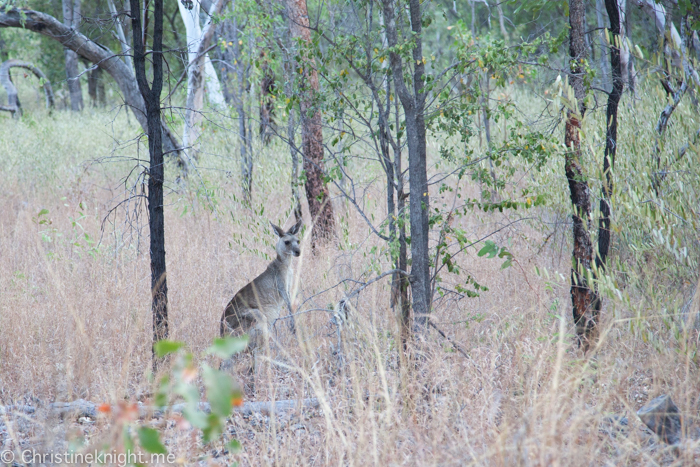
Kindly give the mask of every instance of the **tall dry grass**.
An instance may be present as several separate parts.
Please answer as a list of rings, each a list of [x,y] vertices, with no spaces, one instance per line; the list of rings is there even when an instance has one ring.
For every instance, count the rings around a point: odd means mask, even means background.
[[[539,223],[520,222],[493,237],[514,253],[518,263],[502,272],[498,261],[478,257],[472,249],[459,259],[460,267],[491,289],[476,299],[455,300],[450,294],[436,302],[434,321],[468,356],[456,351],[452,344],[432,331],[414,350],[422,356],[408,363],[400,358],[397,320],[389,305],[389,283],[380,280],[352,301],[340,351],[331,312],[317,311],[297,316],[298,340],[280,326],[268,368],[259,375],[253,392],[242,361],[236,378],[249,385],[246,397],[261,400],[316,397],[322,400],[320,410],[288,418],[232,417],[226,437],[237,437],[243,444],[242,454],[223,454],[221,442],[205,447],[193,431],[168,422],[161,425],[169,449],[183,464],[304,465],[689,465],[700,462],[697,442],[684,444],[678,456],[643,430],[634,413],[647,401],[663,392],[671,395],[691,425],[698,419],[698,363],[671,335],[664,315],[634,287],[624,289],[625,299],[607,299],[600,345],[586,357],[573,345],[568,289],[569,247],[566,224],[550,242]],[[145,211],[131,202],[107,217],[107,213],[128,196],[139,171],[126,178],[137,152],[131,139],[140,132],[121,115],[92,110],[79,116],[66,113],[28,116],[19,121],[3,120],[0,135],[2,179],[0,197],[0,398],[5,405],[24,401],[33,404],[82,398],[97,402],[146,401],[152,393],[150,279]],[[287,152],[280,144],[258,152],[253,208],[240,205],[234,135],[211,128],[200,161],[200,170],[187,187],[172,184],[166,196],[166,241],[171,339],[184,341],[199,359],[217,333],[223,307],[240,287],[261,272],[273,250],[267,219],[290,224]],[[371,280],[373,268],[389,268],[385,258],[372,252],[372,247],[382,248],[352,208],[338,198],[333,201],[342,226],[339,240],[311,253],[308,243],[295,267],[300,290],[295,304],[301,309],[331,309],[354,284],[343,279]],[[5,444],[46,445],[48,441],[90,445],[110,431],[110,420],[71,422],[20,421],[8,417],[0,438]],[[460,218],[460,226],[477,238],[511,221],[505,214],[481,214]],[[363,203],[379,219],[385,214],[380,187],[369,185]],[[567,207],[553,203],[537,212],[541,219],[555,219]],[[478,187],[463,182],[460,193],[478,197]],[[627,417],[629,426],[615,426],[615,417]]]

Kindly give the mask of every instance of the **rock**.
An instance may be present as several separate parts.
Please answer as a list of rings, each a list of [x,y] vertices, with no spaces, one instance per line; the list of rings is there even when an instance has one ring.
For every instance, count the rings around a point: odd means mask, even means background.
[[[679,410],[668,395],[662,395],[652,400],[638,411],[637,415],[646,426],[666,443],[671,445],[678,444],[681,438],[681,419]]]

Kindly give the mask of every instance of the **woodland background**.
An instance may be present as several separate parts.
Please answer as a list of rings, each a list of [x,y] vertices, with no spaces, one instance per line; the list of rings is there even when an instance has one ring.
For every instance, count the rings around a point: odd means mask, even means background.
[[[25,448],[45,452],[172,452],[179,464],[308,465],[693,465],[700,462],[698,231],[700,217],[698,77],[700,6],[692,0],[447,1],[163,0],[117,2],[110,0],[0,1],[0,207],[0,449],[18,457]],[[222,310],[235,292],[263,271],[275,252],[269,220],[286,227],[304,218],[302,257],[295,259],[294,334],[287,317],[276,324],[265,370],[255,377],[246,372],[247,355],[241,355],[233,374],[217,370],[221,359],[242,350],[241,340],[217,340]],[[678,443],[666,443],[646,428],[635,412],[663,393],[671,397],[681,413]],[[248,402],[304,400],[311,406],[269,413]],[[57,416],[54,403],[82,400],[94,405]]]

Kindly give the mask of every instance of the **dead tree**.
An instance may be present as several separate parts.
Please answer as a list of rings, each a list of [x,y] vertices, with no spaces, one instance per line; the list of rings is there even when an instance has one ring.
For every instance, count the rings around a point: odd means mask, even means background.
[[[42,71],[38,68],[29,63],[18,60],[6,60],[0,67],[0,83],[5,88],[8,98],[8,105],[4,106],[0,105],[0,110],[10,112],[16,118],[21,115],[21,105],[18,96],[17,90],[12,81],[10,71],[11,68],[22,68],[32,72],[40,81],[44,90],[46,101],[46,106],[50,109],[54,107],[55,101],[53,91],[51,84]]]
[[[585,4],[584,0],[569,0],[570,40],[570,68],[569,81],[574,91],[575,101],[567,112],[565,135],[565,143],[567,150],[565,156],[565,171],[568,182],[573,210],[572,214],[573,226],[573,244],[571,278],[571,291],[573,314],[578,341],[587,350],[595,335],[598,317],[593,305],[596,300],[596,292],[588,280],[592,275],[593,247],[590,234],[591,204],[590,192],[584,168],[582,164],[580,137],[581,122],[586,112],[585,100],[586,94],[586,86],[584,82],[585,69],[584,64],[587,58]]]
[[[606,116],[606,140],[603,167],[603,179],[602,195],[600,201],[600,214],[598,234],[598,253],[596,257],[596,266],[599,274],[604,273],[611,240],[611,200],[613,189],[613,174],[616,151],[618,144],[617,132],[618,126],[618,108],[624,85],[623,65],[621,56],[622,22],[621,9],[617,0],[605,0],[605,4],[610,21],[612,38],[610,50],[610,64],[612,79],[612,89],[608,97]],[[602,308],[602,298],[597,293],[594,308],[594,314],[599,316]]]
[[[168,337],[167,281],[165,255],[163,191],[164,173],[164,166],[162,140],[161,123],[161,105],[160,98],[163,82],[163,62],[162,49],[163,27],[163,0],[154,0],[154,24],[152,36],[153,40],[151,57],[153,80],[150,88],[147,80],[145,46],[143,39],[146,35],[142,28],[140,14],[140,0],[130,0],[134,51],[134,63],[137,83],[145,103],[149,131],[148,136],[150,161],[148,175],[148,196],[147,200],[149,215],[153,333],[153,344]],[[157,358],[154,349],[153,358],[154,373],[157,369]]]

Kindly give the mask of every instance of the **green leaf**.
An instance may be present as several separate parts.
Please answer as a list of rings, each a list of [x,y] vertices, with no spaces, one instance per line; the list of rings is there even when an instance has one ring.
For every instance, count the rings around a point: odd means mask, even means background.
[[[240,442],[236,439],[232,439],[227,445],[228,450],[233,454],[235,454],[241,451],[242,450],[242,446]]]
[[[154,349],[158,357],[161,358],[169,354],[174,353],[184,346],[184,342],[164,340],[160,340],[154,344]]]
[[[219,338],[215,339],[213,345],[207,349],[207,354],[213,354],[223,359],[226,359],[237,353],[242,352],[247,346],[249,339],[250,338],[246,335],[239,337],[233,337]]]
[[[38,217],[40,217],[49,213],[49,210],[44,208],[43,210],[42,208],[38,214]]]
[[[203,371],[203,377],[207,393],[207,398],[211,407],[212,413],[224,417],[228,417],[232,409],[232,399],[234,395],[233,382],[230,375],[224,372],[212,368],[204,364]]]
[[[151,453],[160,454],[167,454],[167,450],[160,440],[158,431],[154,429],[146,427],[140,427],[138,430],[138,435],[139,441],[142,447],[147,451]]]

